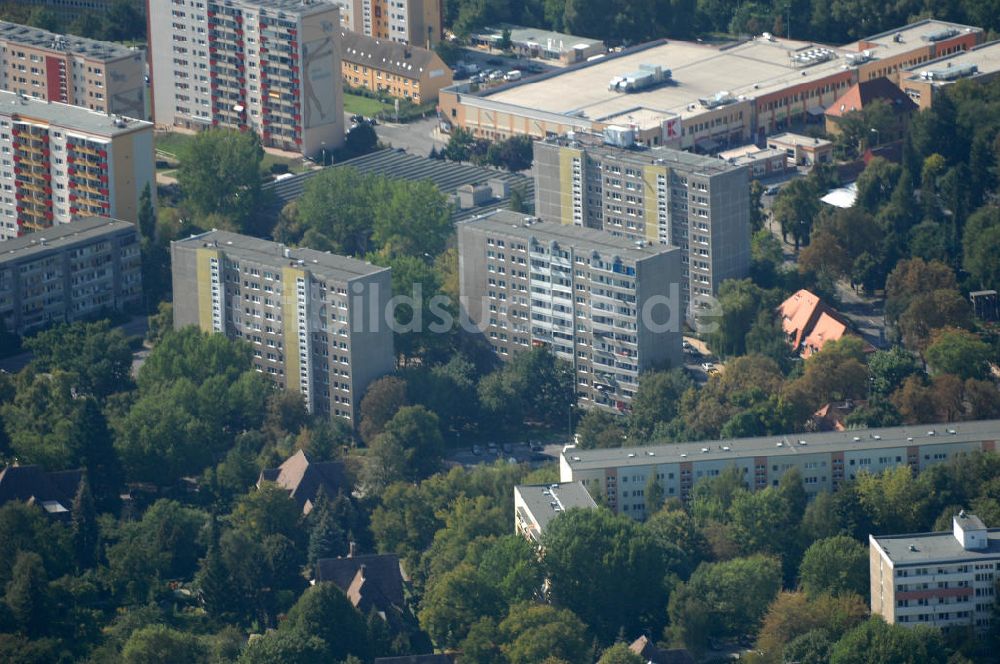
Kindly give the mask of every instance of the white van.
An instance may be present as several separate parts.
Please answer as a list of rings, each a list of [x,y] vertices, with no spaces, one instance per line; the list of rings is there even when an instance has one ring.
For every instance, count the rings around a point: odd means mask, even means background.
[[[515,81],[520,80],[522,76],[522,72],[518,70],[511,70],[505,74],[504,79],[507,81]]]

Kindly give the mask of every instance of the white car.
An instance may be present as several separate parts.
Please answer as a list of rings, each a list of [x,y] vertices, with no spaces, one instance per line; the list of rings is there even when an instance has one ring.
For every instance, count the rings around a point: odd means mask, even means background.
[[[706,362],[701,365],[702,369],[708,373],[710,373],[715,370],[715,368],[714,363],[710,362]]]

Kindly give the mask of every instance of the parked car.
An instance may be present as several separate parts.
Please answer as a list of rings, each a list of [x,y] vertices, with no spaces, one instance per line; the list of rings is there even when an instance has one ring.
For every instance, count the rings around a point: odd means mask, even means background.
[[[778,194],[780,191],[780,187],[777,185],[771,185],[766,188],[764,194],[771,196]]]
[[[540,442],[534,441],[529,444],[530,450],[533,452],[542,452],[544,448]]]
[[[498,81],[503,79],[505,75],[503,71],[499,70],[495,70],[490,73],[489,78],[492,81]]]
[[[477,455],[481,455],[482,450],[478,444],[474,445],[473,444],[472,450],[473,454],[479,456]]]
[[[521,79],[522,75],[521,71],[517,70],[512,70],[507,72],[504,77],[506,81],[517,81]]]
[[[710,373],[711,372],[715,370],[715,365],[711,362],[704,362],[701,366],[703,370]]]

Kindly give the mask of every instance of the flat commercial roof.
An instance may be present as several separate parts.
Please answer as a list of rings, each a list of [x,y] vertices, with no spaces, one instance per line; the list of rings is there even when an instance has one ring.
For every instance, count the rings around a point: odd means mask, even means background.
[[[554,75],[538,77],[518,85],[505,86],[496,92],[482,94],[479,98],[561,114],[576,114],[594,120],[617,120],[641,110],[645,115],[635,121],[641,128],[643,117],[648,122],[674,115],[685,117],[703,113],[706,109],[697,101],[726,91],[738,101],[740,96],[752,98],[842,71],[847,51],[795,40],[758,38],[744,43],[722,47],[681,41],[655,42],[646,47],[575,66]],[[625,93],[609,91],[608,86],[611,77],[638,70],[641,64],[659,65],[672,71],[672,80],[645,91]],[[824,62],[804,67],[794,63],[793,55],[824,47],[838,56]]]
[[[85,217],[66,224],[57,224],[50,228],[38,231],[19,237],[0,242],[0,264],[11,261],[18,261],[30,256],[59,250],[85,241],[89,241],[114,231],[136,228],[133,224],[125,221],[102,217]]]
[[[471,37],[483,40],[501,40],[503,29],[509,29],[511,41],[515,43],[535,44],[541,47],[562,53],[568,52],[578,45],[585,48],[601,43],[602,40],[576,36],[564,33],[510,24],[502,24],[497,27],[488,27],[473,31]]]
[[[977,550],[965,549],[951,531],[945,532],[907,534],[894,536],[872,536],[892,562],[894,566],[925,565],[938,563],[970,561],[985,559],[995,559],[1000,557],[1000,528],[987,530],[988,547]]]
[[[830,146],[833,142],[825,139],[786,132],[767,137],[767,143],[778,143],[800,147],[805,147],[814,148]]]
[[[389,269],[350,257],[304,248],[293,248],[274,242],[226,231],[214,230],[175,241],[175,244],[194,249],[208,246],[216,247],[233,256],[242,256],[249,260],[255,260],[262,264],[278,267],[287,266],[307,269],[311,272],[340,280],[347,281],[357,277],[369,275]],[[286,250],[290,253],[287,257],[283,254]]]
[[[540,485],[519,485],[515,487],[540,530],[544,530],[550,521],[562,512],[573,508],[596,509],[597,505],[586,489],[580,481]]]
[[[843,451],[874,450],[932,443],[942,444],[994,440],[1000,435],[1000,419],[956,423],[920,425],[877,429],[850,430],[841,432],[807,433],[724,440],[663,444],[639,447],[587,450],[570,449],[561,454],[573,470],[591,470],[609,467],[622,467],[725,459],[732,460],[756,456],[791,455]]]
[[[117,118],[107,114],[72,105],[35,99],[7,91],[0,91],[0,115],[18,115],[25,121],[38,120],[68,129],[110,138],[145,128],[153,128],[152,123],[130,118]]]
[[[4,21],[0,21],[0,39],[6,39],[16,43],[65,52],[97,60],[107,61],[143,53],[141,49],[132,49],[119,44],[69,35],[58,34],[38,28]]]
[[[982,33],[982,28],[935,19],[925,19],[896,29],[873,35],[843,46],[843,49],[855,52],[871,50],[875,58],[888,58],[913,49],[916,45],[934,43],[933,37],[946,35],[949,31],[954,33],[945,38],[951,38],[962,33]]]
[[[914,80],[920,80],[922,72],[942,70],[950,68],[956,68],[966,65],[976,65],[978,70],[976,73],[963,78],[971,78],[1000,71],[1000,40],[980,45],[967,51],[963,51],[912,67],[901,77],[901,81]],[[933,81],[937,83],[950,83],[956,81]]]
[[[595,251],[608,257],[616,255],[624,260],[635,262],[654,256],[680,250],[676,247],[658,244],[640,243],[613,236],[600,230],[545,221],[531,216],[506,210],[498,210],[485,216],[463,222],[461,226],[484,232],[491,232],[501,235],[518,237],[528,241],[533,238],[541,242],[553,241],[572,248],[579,253]]]

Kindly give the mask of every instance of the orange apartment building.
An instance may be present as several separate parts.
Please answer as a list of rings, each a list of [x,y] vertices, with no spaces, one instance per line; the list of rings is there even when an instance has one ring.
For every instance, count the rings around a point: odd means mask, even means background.
[[[10,92],[0,92],[0,239],[6,239],[72,222],[82,217],[103,216],[136,223],[139,198],[143,189],[149,184],[155,200],[153,125],[145,121],[130,119],[59,103],[42,101]]]
[[[342,25],[350,31],[378,39],[395,41],[430,48],[439,43],[442,31],[441,4],[440,0],[334,0],[341,9]]]
[[[342,72],[344,83],[349,86],[386,94],[390,96],[410,100],[417,104],[425,103],[437,99],[439,91],[453,82],[453,73],[435,51],[392,41],[378,39],[344,30],[340,35],[343,46],[342,57]]]
[[[53,33],[33,27],[0,21],[0,88],[33,98],[70,104],[101,112],[142,119],[146,118],[145,51],[112,43]]]

